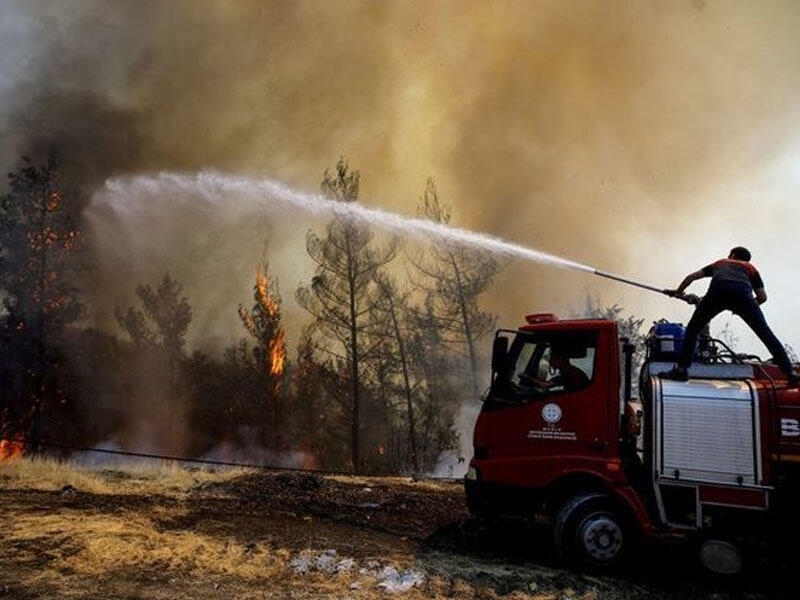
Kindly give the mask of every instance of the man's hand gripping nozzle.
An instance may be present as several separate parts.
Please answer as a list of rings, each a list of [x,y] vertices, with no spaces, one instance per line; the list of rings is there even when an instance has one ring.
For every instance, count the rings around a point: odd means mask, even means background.
[[[686,293],[671,289],[665,289],[661,292],[668,296],[682,300],[692,305],[696,305],[701,301],[701,297],[691,293]]]

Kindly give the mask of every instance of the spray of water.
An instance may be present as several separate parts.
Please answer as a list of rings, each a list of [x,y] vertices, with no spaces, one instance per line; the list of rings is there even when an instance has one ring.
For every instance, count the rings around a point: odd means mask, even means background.
[[[122,212],[132,210],[139,201],[147,199],[178,198],[198,195],[213,203],[230,202],[231,198],[248,199],[249,203],[238,208],[244,211],[250,210],[263,212],[281,207],[299,209],[316,216],[342,216],[390,231],[417,237],[438,239],[491,252],[499,256],[520,258],[562,268],[597,273],[595,268],[537,250],[518,245],[492,236],[457,228],[423,219],[403,216],[353,203],[333,201],[321,195],[298,192],[276,181],[227,175],[211,171],[205,171],[192,175],[165,173],[155,176],[140,176],[107,180],[104,188],[93,199],[93,203],[105,203]]]

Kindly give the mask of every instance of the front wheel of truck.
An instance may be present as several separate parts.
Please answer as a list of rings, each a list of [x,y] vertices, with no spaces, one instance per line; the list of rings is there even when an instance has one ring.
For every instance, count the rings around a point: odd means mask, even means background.
[[[609,569],[618,565],[622,562],[630,542],[626,524],[610,497],[600,492],[575,496],[565,502],[557,512],[554,531],[556,547],[563,558],[583,566],[596,569]]]

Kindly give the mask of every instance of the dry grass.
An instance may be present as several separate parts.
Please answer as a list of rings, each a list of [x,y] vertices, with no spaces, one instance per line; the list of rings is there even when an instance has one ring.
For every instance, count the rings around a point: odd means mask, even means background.
[[[380,484],[381,485],[390,485],[394,487],[399,487],[412,488],[418,490],[423,489],[436,491],[443,490],[450,490],[455,485],[461,485],[461,482],[457,482],[447,480],[439,481],[435,479],[426,479],[416,480],[410,477],[372,476],[328,475],[324,477],[333,481],[343,482],[348,484],[368,486]]]
[[[184,468],[174,463],[151,461],[142,466],[126,466],[112,470],[81,466],[51,459],[21,459],[0,463],[0,488],[19,491],[56,492],[71,488],[96,495],[101,507],[103,496],[134,495],[144,497],[179,498],[181,502],[151,505],[146,511],[129,508],[91,510],[63,505],[53,510],[33,511],[6,505],[0,524],[0,538],[14,553],[17,564],[40,565],[44,559],[48,568],[37,567],[23,574],[27,587],[55,590],[63,597],[71,596],[77,581],[103,581],[111,574],[131,578],[163,575],[170,580],[202,582],[215,588],[217,582],[238,581],[259,589],[284,589],[320,597],[382,598],[386,594],[378,589],[374,575],[359,573],[357,567],[339,574],[320,572],[296,574],[289,563],[299,552],[275,546],[267,540],[256,543],[245,543],[232,536],[208,534],[187,529],[171,529],[163,525],[191,515],[193,501],[187,493],[205,483],[229,481],[248,472],[240,469],[209,470]],[[406,598],[427,598],[413,591]]]
[[[424,569],[407,542],[392,542],[384,531],[370,529],[370,513],[352,515],[352,522],[341,522],[342,515],[330,522],[284,509],[242,514],[237,496],[220,496],[220,491],[202,484],[228,481],[249,472],[237,469],[214,470],[186,469],[177,464],[164,462],[111,470],[85,467],[58,461],[24,459],[0,464],[0,488],[8,499],[0,505],[0,535],[5,551],[0,557],[0,596],[32,598],[71,598],[144,597],[169,600],[248,598],[331,598],[424,600],[430,598],[494,600],[598,600],[593,594],[538,593],[533,589],[502,595],[476,579],[462,580],[462,575],[436,569],[437,575]],[[452,490],[452,483],[414,482],[404,478],[332,478],[357,487],[406,488],[411,499],[422,490]],[[395,595],[383,590],[382,568],[428,572],[421,584]],[[338,571],[315,568],[299,572],[295,561],[304,557],[312,559],[337,547],[337,557],[350,565]],[[350,506],[354,499],[341,491],[343,506]],[[471,559],[455,556],[450,559],[460,564]],[[268,489],[252,488],[253,494],[268,493]],[[315,530],[311,537],[307,533],[311,521]]]
[[[87,515],[83,512],[64,510],[58,514],[17,516],[4,532],[5,541],[12,546],[21,547],[35,546],[42,543],[52,548],[51,553],[58,557],[60,570],[67,569],[77,574],[96,575],[128,569],[170,571],[181,573],[201,572],[207,575],[233,575],[249,580],[271,577],[282,571],[289,555],[286,551],[233,543],[226,539],[214,538],[187,531],[161,531],[151,519],[136,514],[108,515]]]
[[[0,487],[49,491],[60,490],[69,485],[81,491],[97,494],[131,494],[180,495],[203,483],[226,481],[242,475],[246,470],[236,468],[211,470],[203,469],[186,469],[171,461],[150,461],[146,463],[123,466],[113,470],[81,466],[65,461],[61,461],[50,458],[22,459],[0,462]]]
[[[267,590],[262,597],[296,597],[379,599],[392,596],[378,586],[379,580],[374,571],[366,573],[357,565],[340,573],[317,571],[299,574],[292,569],[291,559],[301,554],[318,555],[318,551],[310,550],[299,553],[272,547],[268,543],[248,544],[237,543],[229,538],[204,535],[189,531],[162,531],[158,525],[158,510],[146,516],[127,512],[119,515],[88,514],[84,511],[64,509],[55,514],[14,514],[0,529],[6,547],[14,550],[19,561],[36,560],[44,553],[48,558],[47,568],[38,570],[27,579],[27,585],[58,591],[63,598],[75,591],[76,582],[102,581],[109,576],[141,577],[145,574],[162,573],[171,581],[202,581],[214,588],[221,582],[242,589]],[[420,600],[428,598],[503,598],[463,583],[439,578],[427,581],[421,586],[398,595],[406,600]],[[518,600],[527,600],[530,596],[516,595]],[[176,516],[175,510],[170,509],[171,516]]]
[[[268,541],[246,544],[230,536],[208,535],[190,530],[165,528],[164,523],[179,520],[191,512],[192,501],[186,497],[188,492],[204,483],[225,481],[244,474],[241,469],[209,470],[185,469],[173,463],[150,464],[145,467],[128,467],[120,471],[98,470],[49,459],[21,460],[0,463],[0,487],[10,490],[31,490],[56,493],[68,486],[101,498],[106,495],[130,495],[181,498],[179,503],[156,504],[145,511],[124,509],[98,510],[62,506],[54,510],[32,511],[6,505],[0,524],[0,540],[14,553],[17,564],[39,565],[44,559],[48,567],[25,572],[26,588],[57,590],[64,597],[70,596],[76,581],[103,580],[113,573],[135,578],[151,575],[205,583],[238,581],[264,588],[273,585],[316,589],[320,594],[337,596],[351,584],[350,573],[338,576],[322,573],[311,573],[299,578],[288,565],[296,552],[273,546]]]

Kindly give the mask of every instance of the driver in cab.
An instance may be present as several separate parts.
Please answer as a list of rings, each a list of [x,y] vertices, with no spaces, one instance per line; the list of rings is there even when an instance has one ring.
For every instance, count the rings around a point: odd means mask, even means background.
[[[537,377],[527,372],[521,374],[520,380],[542,391],[559,390],[570,391],[579,389],[588,385],[590,381],[589,378],[585,372],[571,363],[569,358],[564,351],[556,348],[552,348],[549,362],[551,371],[554,375],[545,380]]]

